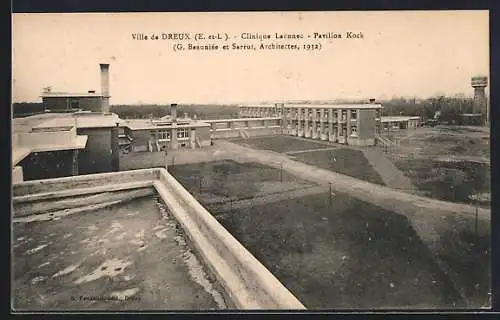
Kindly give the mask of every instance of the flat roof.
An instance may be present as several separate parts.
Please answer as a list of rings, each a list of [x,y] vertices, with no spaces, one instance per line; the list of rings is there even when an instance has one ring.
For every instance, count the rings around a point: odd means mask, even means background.
[[[117,123],[120,124],[120,120],[117,115],[113,116],[109,115],[110,116],[102,115],[100,116],[80,116],[76,117],[77,121],[77,127],[80,128],[92,128],[111,127],[115,127]]]
[[[277,107],[276,104],[267,104],[263,103],[265,104],[239,104],[238,107],[268,107]],[[279,104],[278,102],[277,104]]]
[[[37,118],[27,119],[32,117],[23,118],[28,122],[32,120],[32,128],[36,129],[53,128],[72,126],[76,126],[78,128],[88,128],[111,127],[115,127],[117,122],[123,125],[124,121],[115,114],[111,113],[109,114],[105,114],[97,112],[91,112],[87,113],[83,112],[82,113],[62,114],[54,114],[56,113],[40,115],[45,117],[32,116]]]
[[[460,116],[471,117],[478,117],[483,115],[480,113],[463,113],[465,114],[460,114]]]
[[[26,147],[14,147],[12,150],[12,166],[15,166],[26,157],[31,153],[31,149]]]
[[[88,138],[88,136],[84,135],[77,135],[75,139],[69,143],[65,143],[53,144],[50,143],[45,145],[38,145],[31,147],[31,152],[43,152],[54,151],[69,150],[84,149],[86,145]]]
[[[384,116],[380,118],[382,122],[396,122],[414,120],[418,120],[421,118],[418,116]]]
[[[152,130],[159,129],[172,128],[172,123],[155,123],[148,119],[128,119],[124,125],[133,130]],[[207,120],[203,121],[194,120],[184,123],[177,123],[177,128],[194,127],[207,127],[211,125],[205,121]]]
[[[49,93],[44,93],[40,96],[43,98],[62,97],[104,97],[104,95],[100,93],[88,93],[90,92],[82,93],[77,93],[57,92],[47,92]]]
[[[223,119],[219,119],[203,120],[204,122],[211,123],[233,122],[240,121],[249,121],[268,120],[278,120],[282,118],[280,117],[260,117],[256,118],[243,118]]]
[[[285,103],[284,108],[292,107],[290,108],[311,108],[326,109],[330,108],[339,109],[376,109],[383,108],[381,104],[377,104],[375,103],[373,104],[368,103],[364,104],[286,104]]]
[[[188,240],[175,229],[176,220],[168,215],[161,219],[161,211],[153,197],[149,196],[111,207],[93,210],[91,214],[75,214],[67,217],[62,210],[51,214],[58,217],[47,223],[44,214],[14,218],[12,256],[14,262],[12,303],[15,309],[24,311],[43,310],[86,310],[90,311],[109,310],[202,310],[221,309],[226,307],[219,291],[206,286],[205,266],[193,255]],[[16,214],[23,213],[18,209],[14,207]],[[116,302],[112,298],[123,300]],[[27,224],[34,225],[28,229]]]
[[[47,141],[47,144],[39,144],[35,146],[12,147],[12,166],[15,166],[32,152],[45,152],[56,151],[69,150],[84,149],[86,145],[88,138],[85,134],[82,136],[76,136],[76,139],[68,142],[60,143],[55,143],[52,141]]]
[[[21,118],[16,118],[12,119],[12,127],[14,132],[30,132],[32,128],[48,120],[58,118],[66,118],[71,117],[71,114],[63,113],[42,113],[44,114],[39,114]]]

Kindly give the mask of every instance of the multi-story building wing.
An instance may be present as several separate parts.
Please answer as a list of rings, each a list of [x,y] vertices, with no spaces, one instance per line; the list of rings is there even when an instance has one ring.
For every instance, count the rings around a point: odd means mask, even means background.
[[[307,104],[279,104],[271,105],[248,105],[240,107],[240,117],[255,117],[272,116],[281,118],[281,125],[284,134],[351,145],[367,146],[375,144],[376,135],[380,132],[381,114],[382,106],[371,99],[370,103],[362,104],[323,104],[319,105]]]

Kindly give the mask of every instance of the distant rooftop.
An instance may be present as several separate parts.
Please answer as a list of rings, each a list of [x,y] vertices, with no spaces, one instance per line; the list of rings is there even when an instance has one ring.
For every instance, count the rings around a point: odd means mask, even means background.
[[[57,92],[43,92],[41,96],[42,98],[55,97],[102,97],[104,96],[100,93],[91,92],[81,93],[77,93]]]
[[[242,121],[240,122],[246,121],[265,120],[277,120],[282,118],[278,116],[275,117],[264,117],[244,118],[233,118],[227,119],[223,118],[219,119],[215,119],[203,120],[204,122],[209,123],[220,123],[225,122]]]
[[[120,125],[124,125],[126,122],[113,113],[87,112],[79,112],[75,113],[55,113],[41,114],[17,119],[13,119],[13,132],[29,132],[33,129],[38,131],[51,128],[71,127],[75,126],[78,128],[87,128],[110,127],[116,126],[117,121]]]
[[[172,120],[144,119],[128,119],[124,125],[128,127],[132,130],[139,130],[158,129],[170,127],[172,126]],[[176,123],[178,128],[189,127],[207,127],[211,125],[205,121],[201,121],[189,119],[182,118],[178,118]]]
[[[363,104],[285,104],[285,109],[286,107],[299,108],[319,108],[317,109],[324,108],[345,109],[379,109],[383,108],[381,104],[375,103],[365,103]]]
[[[239,104],[238,107],[276,107],[276,104],[264,103],[260,104]]]
[[[381,118],[381,122],[396,122],[400,121],[417,120],[421,118],[418,116],[384,116],[382,117]]]
[[[460,114],[460,116],[469,117],[479,117],[483,115],[480,113],[462,113],[464,114]]]

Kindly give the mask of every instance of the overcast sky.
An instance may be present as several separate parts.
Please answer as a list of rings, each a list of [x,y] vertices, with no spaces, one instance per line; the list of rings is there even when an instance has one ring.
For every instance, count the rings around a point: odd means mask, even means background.
[[[53,91],[75,92],[100,91],[99,63],[110,63],[111,104],[160,103],[227,103],[256,102],[270,100],[315,100],[389,98],[393,96],[428,97],[437,94],[453,95],[459,93],[473,95],[469,77],[480,74],[489,76],[489,23],[487,11],[475,11],[398,12],[262,13],[182,13],[64,14],[13,14],[13,102],[37,102],[44,86],[52,86]],[[302,43],[322,43],[322,50],[313,52],[301,51],[255,51],[249,52],[223,51],[173,52],[173,41],[133,41],[131,33],[143,34],[178,32],[222,32],[234,37],[227,42],[246,43],[238,39],[242,33],[303,33],[307,37]],[[325,40],[321,42],[307,38],[308,34],[331,32],[344,34],[349,31],[364,33],[362,40]]]

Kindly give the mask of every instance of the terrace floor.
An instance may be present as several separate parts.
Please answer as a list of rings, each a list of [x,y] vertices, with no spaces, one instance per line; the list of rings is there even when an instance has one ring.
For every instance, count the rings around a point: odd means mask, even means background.
[[[151,197],[145,197],[128,203],[83,214],[76,214],[47,221],[18,222],[13,224],[13,273],[12,306],[16,311],[99,310],[204,310],[225,308],[224,300],[208,279],[201,265],[186,243],[183,235],[174,218],[167,213],[162,203]]]

